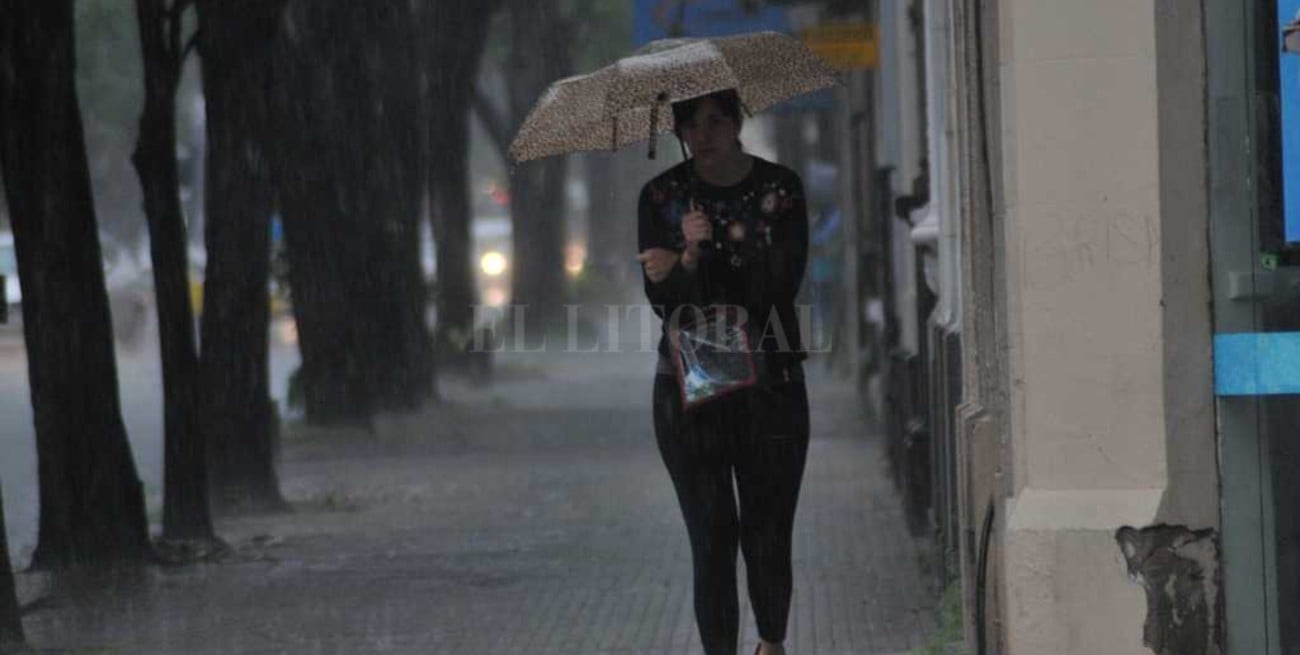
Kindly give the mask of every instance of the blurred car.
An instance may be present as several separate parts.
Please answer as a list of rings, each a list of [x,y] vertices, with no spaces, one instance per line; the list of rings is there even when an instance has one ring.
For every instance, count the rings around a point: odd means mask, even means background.
[[[13,235],[8,231],[0,233],[0,274],[4,279],[5,321],[0,324],[0,336],[6,341],[16,337],[21,340],[21,290],[17,273],[17,261]]]
[[[287,262],[282,242],[272,242],[272,265],[268,287],[271,316],[273,320],[285,318],[291,312],[291,300],[287,283]],[[203,246],[192,244],[187,249],[187,281],[192,311],[196,321],[202,316],[204,307],[204,288],[206,277],[207,252]]]
[[[479,298],[484,305],[496,308],[504,307],[510,300],[510,269],[512,261],[512,224],[509,216],[476,217],[472,227],[474,257]]]
[[[152,287],[145,270],[135,260],[131,251],[114,238],[101,233],[100,240],[104,264],[104,279],[109,301],[115,339],[122,344],[130,346],[138,344],[147,330],[152,304]],[[4,275],[4,288],[8,320],[0,326],[0,339],[7,343],[21,343],[23,337],[22,316],[22,292],[19,278],[14,237],[11,231],[0,231],[0,275]]]
[[[472,259],[479,302],[491,308],[503,308],[510,298],[510,271],[512,264],[512,225],[509,217],[504,215],[477,216],[471,225]],[[427,282],[434,283],[437,278],[437,265],[436,246],[427,224],[421,224],[421,263]]]

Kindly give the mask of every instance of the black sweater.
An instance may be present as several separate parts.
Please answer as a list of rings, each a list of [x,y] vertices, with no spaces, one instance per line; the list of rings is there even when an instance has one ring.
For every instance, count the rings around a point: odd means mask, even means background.
[[[714,225],[713,249],[705,251],[695,272],[688,272],[679,261],[665,280],[655,284],[645,277],[645,293],[657,315],[668,318],[682,305],[728,304],[746,308],[771,370],[789,368],[806,357],[801,338],[799,320],[794,304],[805,270],[808,246],[808,228],[806,204],[800,178],[789,168],[755,157],[752,171],[739,183],[725,187],[708,184],[692,172],[689,161],[677,165],[649,181],[642,189],[638,209],[638,251],[658,247],[680,252],[685,248],[680,221],[689,210],[692,197]],[[668,357],[667,337],[661,337],[659,348],[662,357]]]

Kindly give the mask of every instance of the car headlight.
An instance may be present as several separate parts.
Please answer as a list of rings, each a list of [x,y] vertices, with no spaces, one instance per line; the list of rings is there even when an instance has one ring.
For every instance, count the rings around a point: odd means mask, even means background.
[[[484,291],[483,299],[485,304],[490,307],[499,308],[505,306],[508,299],[505,289],[498,286],[492,286]]]
[[[498,251],[493,250],[483,254],[480,259],[480,267],[484,274],[490,277],[496,277],[502,275],[508,267],[508,261],[505,255]]]
[[[565,267],[567,272],[572,276],[577,276],[581,274],[585,267],[587,253],[585,247],[580,244],[571,244],[566,248],[565,257]]]

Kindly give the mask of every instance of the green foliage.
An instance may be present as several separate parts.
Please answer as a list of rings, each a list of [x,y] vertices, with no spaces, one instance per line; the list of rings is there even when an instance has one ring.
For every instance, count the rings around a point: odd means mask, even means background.
[[[484,62],[498,67],[504,61],[508,54],[510,46],[509,25],[509,11],[499,7],[491,16],[488,28],[488,34],[483,54]]]
[[[578,304],[589,304],[596,305],[617,303],[623,300],[623,289],[617,285],[610,279],[588,265],[577,277],[570,278],[567,290],[567,302]]]
[[[967,655],[968,651],[964,646],[962,594],[960,581],[953,581],[945,590],[941,600],[938,616],[939,624],[935,632],[930,635],[924,644],[912,651],[910,655]]]
[[[588,72],[608,64],[629,53],[632,33],[632,3],[622,0],[529,0],[545,3],[557,19],[572,26],[574,47],[572,52],[575,69],[571,74]],[[491,25],[484,60],[498,66],[504,63],[510,47],[509,12],[507,7],[495,13]]]
[[[570,0],[569,4],[573,5],[571,16],[577,25],[575,60],[579,72],[587,72],[608,64],[627,53],[630,48],[632,33],[631,3],[619,0]]]

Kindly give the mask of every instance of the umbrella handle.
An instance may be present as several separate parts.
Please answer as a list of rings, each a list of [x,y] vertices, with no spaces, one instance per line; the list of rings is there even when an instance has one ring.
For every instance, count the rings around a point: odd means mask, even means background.
[[[688,206],[691,211],[699,209],[696,194],[696,180],[695,175],[689,164],[687,164],[688,184]],[[708,261],[717,247],[713,239],[710,239],[699,242],[699,250],[701,261]],[[710,226],[713,227],[713,222],[710,217]]]
[[[648,152],[648,158],[652,160],[656,159],[657,139],[658,103],[651,107],[650,130]]]
[[[668,99],[668,93],[661,91],[656,97],[656,101],[651,106],[648,159],[656,159],[657,146],[658,121],[660,105],[666,103]]]

